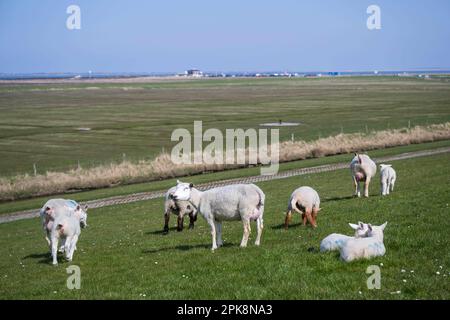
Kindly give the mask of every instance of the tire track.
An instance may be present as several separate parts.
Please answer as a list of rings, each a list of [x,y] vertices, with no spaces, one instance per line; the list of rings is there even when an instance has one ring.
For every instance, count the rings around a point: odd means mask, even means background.
[[[238,183],[256,183],[266,181],[276,180],[309,174],[326,172],[349,168],[349,162],[330,164],[284,171],[274,175],[262,175],[223,180],[196,185],[196,189],[203,190]],[[154,199],[164,197],[166,190],[144,192],[127,195],[111,197],[83,202],[82,204],[86,204],[91,208],[97,208],[130,203]],[[398,155],[375,158],[373,160],[377,163],[394,161],[434,155],[450,152],[450,147],[435,149],[403,153]],[[5,223],[25,219],[35,218],[39,216],[39,209],[33,209],[0,215],[0,223]]]

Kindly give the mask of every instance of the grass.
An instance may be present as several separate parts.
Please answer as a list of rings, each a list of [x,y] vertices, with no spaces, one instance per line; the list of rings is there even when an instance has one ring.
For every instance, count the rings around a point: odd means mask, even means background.
[[[49,199],[58,197],[69,198],[79,201],[86,201],[109,197],[125,195],[134,193],[156,191],[167,189],[176,184],[176,179],[165,179],[165,180],[134,184],[72,193],[41,197],[23,200],[4,202],[0,202],[0,214],[9,213],[24,210],[39,208]],[[253,167],[219,172],[201,174],[186,178],[196,184],[255,175],[260,175],[260,167]],[[450,140],[410,145],[370,151],[369,155],[375,158],[403,153],[450,146]],[[293,169],[308,167],[340,162],[347,162],[351,157],[347,154],[346,154],[281,163],[279,169],[280,172]]]
[[[257,184],[266,192],[265,228],[261,247],[255,247],[252,243],[245,250],[238,247],[242,234],[242,225],[238,222],[224,223],[224,238],[226,246],[211,254],[209,228],[200,216],[194,231],[171,232],[166,236],[162,235],[162,199],[91,210],[89,220],[90,227],[83,231],[73,263],[61,262],[57,268],[50,265],[46,246],[37,218],[0,225],[0,298],[37,299],[111,299],[115,298],[144,299],[411,299],[450,299],[450,291],[449,218],[448,220],[450,181],[446,178],[450,175],[449,154],[441,155],[393,162],[399,177],[394,194],[384,198],[378,196],[379,187],[376,179],[371,188],[371,197],[367,199],[351,199],[352,188],[348,170],[303,176]],[[335,253],[321,254],[317,251],[321,239],[332,232],[351,233],[347,223],[360,220],[378,224],[389,221],[385,234],[386,257],[346,264],[340,261]],[[289,194],[300,185],[309,185],[317,189],[322,198],[323,205],[318,220],[319,227],[315,230],[298,225],[299,216],[288,231],[282,230],[283,214]],[[67,277],[65,267],[75,264],[81,267],[82,286],[80,290],[68,290],[65,285]],[[365,271],[370,264],[381,265],[381,290],[368,290],[366,286],[367,275]],[[250,239],[254,241],[255,226]],[[390,294],[399,290],[401,294]]]
[[[33,173],[33,164],[37,164],[37,173],[43,173],[48,170],[66,171],[77,167],[90,167],[122,161],[124,153],[128,161],[151,160],[163,150],[170,150],[172,143],[170,139],[171,132],[178,127],[192,129],[194,120],[202,120],[204,129],[217,128],[223,131],[227,128],[258,128],[260,123],[272,122],[280,120],[301,122],[301,126],[280,128],[280,140],[289,140],[293,134],[296,139],[311,140],[341,133],[351,133],[437,123],[450,121],[449,105],[450,95],[450,83],[445,79],[435,78],[426,80],[421,79],[390,77],[344,77],[319,79],[219,79],[166,82],[90,84],[44,84],[0,85],[0,176],[11,176],[24,173]],[[92,131],[78,131],[86,126]]]

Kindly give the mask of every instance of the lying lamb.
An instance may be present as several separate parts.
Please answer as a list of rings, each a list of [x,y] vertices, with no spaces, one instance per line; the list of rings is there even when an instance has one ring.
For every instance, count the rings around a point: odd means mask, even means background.
[[[313,188],[306,186],[298,188],[291,194],[290,199],[288,203],[288,207],[285,220],[285,229],[287,230],[290,222],[292,218],[292,211],[294,210],[302,215],[302,219],[303,225],[307,225],[306,224],[307,219],[314,228],[317,227],[317,215],[320,210],[320,199],[318,194]]]
[[[381,193],[384,197],[384,195],[389,195],[389,193],[393,191],[396,179],[396,172],[392,167],[392,165],[386,164],[380,164],[380,175],[381,189]]]
[[[386,251],[383,241],[384,235],[383,235],[387,222],[380,226],[376,226],[368,225],[369,232],[368,233],[368,237],[364,238],[357,238],[348,240],[342,247],[340,250],[340,256],[343,261],[348,262],[352,261],[356,259],[366,258],[366,259],[374,257],[383,256]]]
[[[201,213],[211,227],[212,245],[212,250],[216,249],[223,244],[221,232],[222,230],[222,221],[233,220],[240,220],[243,222],[244,230],[241,246],[246,248],[251,229],[250,226],[250,220],[256,220],[257,224],[257,235],[255,245],[260,244],[263,227],[263,217],[265,196],[261,189],[253,184],[238,184],[214,188],[203,192],[195,188],[191,184],[178,181],[173,197],[176,202],[181,201],[189,201],[195,210],[195,214]]]
[[[59,199],[51,199],[45,203],[40,212],[41,221],[43,229],[45,233],[45,238],[49,246],[51,246],[50,234],[53,227],[54,221],[59,215],[72,215],[78,220],[81,227],[83,228],[87,226],[87,205],[83,210],[77,202],[73,200]],[[61,249],[65,248],[63,243],[63,245]]]
[[[364,196],[369,198],[369,186],[371,179],[375,176],[377,168],[375,163],[368,155],[355,153],[355,155],[351,162],[350,167],[351,172],[355,189],[355,196],[360,197],[360,187],[359,185],[362,180],[364,183]]]
[[[322,252],[339,250],[348,240],[358,238],[363,238],[368,236],[369,229],[368,228],[368,224],[360,222],[357,224],[348,223],[350,227],[356,231],[354,237],[349,236],[341,234],[334,233],[329,235],[323,239],[320,245],[320,251]]]
[[[177,231],[182,231],[184,226],[184,215],[188,214],[190,218],[189,230],[194,228],[194,223],[196,220],[196,214],[194,214],[194,209],[190,203],[186,201],[180,201],[176,202],[173,198],[173,194],[177,187],[172,187],[167,191],[165,195],[164,210],[164,217],[165,222],[163,232],[165,233],[169,233],[169,227],[170,215],[173,214],[177,216]]]

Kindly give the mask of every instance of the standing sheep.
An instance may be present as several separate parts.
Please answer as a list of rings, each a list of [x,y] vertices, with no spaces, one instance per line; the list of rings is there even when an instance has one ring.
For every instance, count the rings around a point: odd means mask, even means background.
[[[361,193],[360,192],[360,182],[363,181],[364,183],[364,196],[369,198],[369,186],[371,179],[375,176],[377,168],[375,163],[368,155],[355,153],[355,155],[351,162],[350,167],[351,172],[355,189],[355,196],[360,197]]]
[[[392,165],[386,164],[380,164],[380,173],[381,191],[381,195],[387,195],[394,190],[394,187],[396,179],[396,172],[392,167]]]
[[[262,190],[254,184],[238,184],[214,188],[203,192],[198,190],[192,184],[179,182],[178,183],[172,198],[176,201],[189,201],[194,208],[196,213],[201,213],[211,227],[212,245],[212,251],[223,245],[222,236],[222,221],[237,220],[241,220],[244,227],[243,237],[240,246],[246,247],[251,230],[249,221],[256,220],[257,224],[257,235],[255,245],[260,245],[261,238],[263,227],[263,217],[265,196]]]
[[[366,258],[366,259],[374,257],[382,256],[385,254],[386,250],[383,242],[384,238],[384,230],[387,224],[386,221],[383,225],[379,226],[373,226],[369,224],[368,227],[369,228],[368,237],[364,238],[357,238],[348,240],[342,247],[340,251],[340,256],[342,260],[346,262],[350,262],[357,259]]]
[[[317,226],[317,215],[320,210],[320,199],[318,194],[313,188],[306,186],[298,188],[291,194],[290,199],[288,203],[288,207],[285,220],[285,229],[287,230],[290,222],[292,218],[292,211],[294,210],[302,215],[302,221],[305,226],[307,221],[315,228]]]
[[[64,213],[57,215],[52,225],[51,232],[51,243],[52,261],[53,265],[57,265],[57,252],[59,238],[63,240],[64,246],[64,251],[66,255],[66,259],[69,261],[72,261],[74,250],[76,249],[76,245],[81,232],[80,221],[72,214]]]
[[[182,231],[184,226],[184,217],[187,213],[190,218],[189,230],[194,228],[194,223],[196,220],[196,214],[194,214],[194,209],[190,203],[186,201],[180,201],[176,202],[173,198],[173,194],[177,187],[172,187],[167,191],[165,195],[164,208],[164,218],[165,222],[163,232],[168,234],[169,228],[170,215],[173,214],[177,216],[177,231]]]
[[[329,235],[321,241],[320,247],[320,251],[322,252],[340,250],[347,241],[351,239],[359,238],[363,238],[368,236],[369,229],[368,228],[368,224],[362,222],[358,222],[358,224],[349,223],[350,227],[356,231],[354,237],[349,236],[341,234],[334,233]]]

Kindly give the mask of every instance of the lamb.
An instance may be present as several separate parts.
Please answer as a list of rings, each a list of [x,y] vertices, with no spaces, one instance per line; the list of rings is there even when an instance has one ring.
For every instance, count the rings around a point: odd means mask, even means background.
[[[64,214],[74,215],[78,219],[79,223],[82,228],[87,227],[87,213],[88,205],[83,209],[77,202],[73,200],[61,199],[52,199],[47,201],[41,209],[40,214],[42,226],[45,233],[45,238],[49,246],[51,245],[50,235],[54,222],[55,218],[59,215]]]
[[[253,184],[237,184],[214,188],[203,192],[197,189],[191,184],[177,181],[177,186],[172,198],[176,201],[189,201],[195,210],[195,214],[200,213],[205,219],[210,226],[212,239],[212,251],[216,250],[218,247],[223,245],[222,236],[222,222],[232,220],[241,220],[244,227],[243,237],[240,246],[246,247],[251,230],[250,221],[256,220],[257,224],[257,236],[255,241],[255,245],[260,245],[261,238],[263,227],[263,218],[265,195],[261,189]]]
[[[57,254],[58,242],[60,238],[63,240],[64,245],[64,249],[67,261],[72,261],[74,250],[76,249],[76,245],[81,232],[80,223],[79,219],[75,215],[71,214],[64,213],[56,216],[53,222],[51,230],[51,243],[52,261],[53,265],[57,265]]]
[[[292,212],[293,210],[301,214],[302,216],[303,225],[306,225],[307,220],[314,228],[317,227],[317,215],[320,210],[320,199],[318,194],[313,188],[306,186],[298,188],[291,194],[290,199],[288,203],[288,207],[285,220],[285,229],[287,230],[290,222],[292,218]]]
[[[366,258],[366,259],[374,257],[383,256],[386,251],[383,241],[384,235],[384,230],[388,222],[386,222],[380,226],[376,226],[368,225],[369,232],[368,233],[368,237],[364,238],[357,238],[348,240],[342,247],[340,250],[340,256],[342,260],[346,262],[350,262],[356,259]]]
[[[362,222],[358,222],[358,224],[349,223],[350,227],[356,231],[354,237],[336,233],[331,234],[322,240],[320,247],[320,251],[322,252],[339,250],[348,240],[356,238],[363,238],[368,236],[368,224]]]
[[[355,155],[351,162],[350,167],[351,172],[355,189],[355,196],[361,197],[359,183],[364,180],[364,196],[369,198],[369,186],[371,179],[375,176],[377,168],[375,163],[368,155],[355,153]]]
[[[164,210],[164,214],[165,222],[163,232],[167,234],[169,232],[169,228],[170,214],[177,215],[177,231],[182,231],[184,226],[184,217],[187,213],[190,218],[189,230],[194,228],[194,223],[196,220],[196,216],[194,213],[194,208],[186,201],[180,201],[176,202],[172,197],[177,187],[172,187],[167,191],[165,195]]]
[[[394,186],[396,181],[396,172],[392,167],[392,165],[386,164],[380,164],[380,173],[381,191],[381,195],[387,195],[394,190]]]

